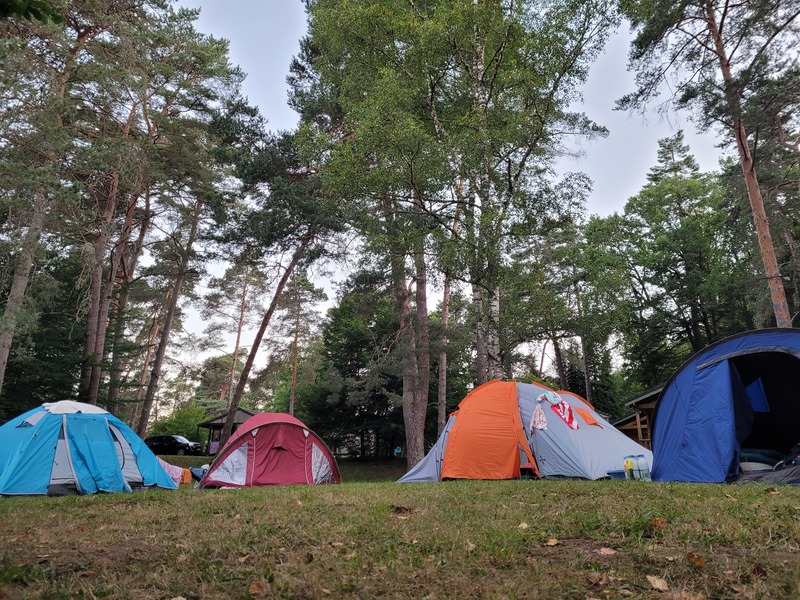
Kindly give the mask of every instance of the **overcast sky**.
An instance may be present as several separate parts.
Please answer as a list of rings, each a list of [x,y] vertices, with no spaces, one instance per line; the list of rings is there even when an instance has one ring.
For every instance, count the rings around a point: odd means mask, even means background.
[[[585,89],[583,112],[610,131],[608,138],[583,144],[584,155],[581,159],[565,161],[562,165],[566,170],[586,172],[595,183],[588,207],[590,213],[605,215],[622,210],[627,199],[637,193],[644,184],[647,172],[655,164],[658,140],[673,135],[679,128],[684,130],[687,142],[703,170],[708,171],[717,169],[720,151],[714,147],[714,135],[699,135],[686,115],[672,114],[668,120],[654,113],[646,117],[639,115],[630,116],[613,110],[615,100],[634,89],[633,75],[626,71],[629,37],[625,26],[612,38],[604,53],[593,67]],[[230,59],[248,74],[243,91],[251,102],[258,105],[273,131],[294,129],[298,117],[287,105],[286,79],[291,58],[298,52],[298,41],[306,32],[306,20],[302,0],[181,0],[182,5],[201,8],[201,14],[196,26],[200,31],[230,40]]]

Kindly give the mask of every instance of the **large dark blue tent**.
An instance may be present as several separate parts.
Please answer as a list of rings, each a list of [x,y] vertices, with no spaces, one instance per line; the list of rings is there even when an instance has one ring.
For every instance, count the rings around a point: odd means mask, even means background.
[[[662,481],[721,482],[735,478],[739,473],[739,459],[741,451],[749,448],[770,449],[786,454],[792,446],[800,441],[800,329],[766,329],[747,332],[724,339],[695,354],[673,375],[660,394],[654,412],[652,441],[654,454],[653,479]]]

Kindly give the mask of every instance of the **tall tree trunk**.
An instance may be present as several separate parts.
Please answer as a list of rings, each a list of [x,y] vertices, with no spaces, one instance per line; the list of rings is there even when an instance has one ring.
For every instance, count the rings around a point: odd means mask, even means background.
[[[438,383],[437,416],[437,435],[441,435],[446,425],[447,414],[447,367],[449,336],[449,308],[451,289],[451,279],[447,274],[444,281],[442,305],[440,348]]]
[[[554,350],[554,360],[556,365],[560,388],[569,391],[569,383],[567,379],[565,366],[561,350],[559,340],[555,337],[551,337]]]
[[[305,238],[295,251],[289,264],[279,282],[267,311],[264,316],[257,332],[247,359],[245,363],[229,407],[225,423],[220,437],[220,447],[224,446],[232,434],[235,417],[257,354],[263,337],[282,294],[284,287],[294,271],[297,264],[305,253],[311,242],[311,238]]]
[[[589,361],[588,351],[585,339],[585,332],[580,333],[580,340],[583,368],[585,388],[585,397],[589,404],[593,404],[593,396],[591,386],[591,381]],[[582,303],[579,287],[576,283],[575,288],[577,314],[579,323],[583,324]]]
[[[110,238],[109,231],[116,209],[116,194],[119,184],[119,174],[115,173],[110,176],[109,191],[102,195],[98,190],[94,192],[97,204],[102,206],[95,239],[89,298],[89,308],[86,318],[86,332],[84,348],[84,357],[79,388],[79,397],[82,401],[92,404],[96,404],[97,398],[90,398],[90,384],[93,368],[99,368],[102,355],[97,355],[96,350],[98,345],[100,310],[103,282],[103,269]]]
[[[736,143],[741,167],[744,177],[761,255],[768,284],[777,327],[791,327],[792,321],[777,260],[762,196],[742,116],[739,98],[735,96],[735,85],[730,63],[724,44],[712,3],[706,0],[706,16],[708,28],[713,40],[727,90],[727,96],[733,119],[732,128]]]
[[[147,348],[140,373],[139,382],[135,396],[134,407],[139,410],[138,414],[134,413],[131,417],[131,426],[134,427],[133,419],[136,419],[135,429],[138,435],[143,436],[147,427],[147,422],[141,420],[141,407],[146,389],[147,374],[149,370],[152,359],[153,350],[159,337],[159,333],[163,315],[163,310],[169,299],[171,294],[169,289],[165,295],[164,304],[160,305],[159,309],[153,319],[150,332],[148,339]],[[149,420],[149,410],[148,415]]]
[[[0,324],[0,392],[1,392],[11,347],[21,309],[33,266],[36,251],[43,228],[45,209],[45,199],[41,191],[36,191],[31,219],[23,239],[19,259],[15,268],[12,284],[7,297],[5,307]]]
[[[295,311],[294,334],[292,348],[293,357],[292,364],[292,376],[289,401],[289,414],[294,416],[295,399],[297,384],[297,377],[299,358],[299,340],[300,318],[300,298],[295,294]]]
[[[502,379],[503,375],[503,370],[499,332],[500,306],[500,291],[499,286],[493,286],[488,293],[489,298],[488,305],[488,322],[486,338],[487,362],[488,376],[489,380]]]
[[[476,359],[476,372],[477,384],[480,385],[488,381],[488,368],[486,344],[485,317],[483,295],[483,291],[479,284],[472,283],[473,308],[475,321]]]
[[[244,279],[242,294],[240,305],[240,312],[238,322],[234,348],[232,356],[230,376],[227,386],[227,398],[221,396],[220,400],[226,400],[226,408],[230,407],[231,400],[233,396],[236,371],[238,360],[239,349],[241,341],[241,337],[244,325],[247,303],[246,301],[248,288],[247,274]]]
[[[446,425],[447,415],[447,371],[449,336],[449,309],[451,290],[451,277],[446,272],[444,281],[442,305],[442,325],[440,341],[440,349],[438,383],[437,416],[437,435],[441,435]],[[453,223],[451,241],[455,240],[458,230],[459,205],[457,203]],[[463,182],[459,182],[456,194],[460,201],[463,188]],[[437,131],[442,128],[437,124]],[[438,117],[434,121],[438,124]],[[434,117],[437,117],[434,110]]]
[[[416,318],[414,323],[415,361],[414,393],[412,397],[412,404],[408,410],[408,417],[406,417],[406,408],[404,403],[404,419],[407,437],[407,456],[409,467],[414,465],[424,458],[424,431],[428,405],[430,381],[430,358],[429,321],[427,299],[427,269],[425,253],[425,237],[418,233],[415,238],[414,256],[416,276],[416,291],[415,295],[416,311]],[[420,199],[418,195],[415,199],[415,205],[419,215],[422,211]],[[424,230],[420,224],[418,231]],[[409,433],[409,423],[412,427]]]
[[[404,253],[395,249],[390,258],[396,309],[399,321],[398,346],[401,358],[402,370],[402,392],[403,412],[406,440],[406,452],[407,464],[409,469],[419,462],[424,456],[423,449],[418,442],[421,430],[414,416],[414,406],[416,401],[417,367],[416,355],[410,307],[410,295],[406,283]]]
[[[151,222],[150,207],[150,193],[147,189],[144,195],[145,203],[143,217],[139,227],[139,232],[126,261],[124,253],[121,257],[122,282],[119,288],[118,297],[113,317],[114,326],[108,401],[111,410],[118,406],[119,391],[122,379],[123,361],[121,346],[124,337],[125,321],[130,294],[130,287],[135,277],[137,264],[143,250],[146,237]],[[143,386],[141,382],[139,389]]]
[[[123,228],[118,241],[111,252],[109,271],[104,284],[97,317],[97,332],[95,340],[94,354],[97,358],[96,363],[92,365],[89,382],[88,395],[90,404],[98,404],[99,392],[102,375],[102,361],[106,356],[105,345],[112,303],[118,284],[118,278],[125,251],[132,233],[133,225],[133,216],[138,200],[138,195],[134,195],[129,202],[126,212]]]
[[[196,239],[204,204],[202,200],[198,199],[195,204],[186,244],[183,249],[178,272],[176,276],[164,321],[162,330],[142,408],[138,432],[140,436],[146,431],[158,386],[164,359],[178,303],[181,296],[181,288],[185,280],[191,258],[193,246]]]

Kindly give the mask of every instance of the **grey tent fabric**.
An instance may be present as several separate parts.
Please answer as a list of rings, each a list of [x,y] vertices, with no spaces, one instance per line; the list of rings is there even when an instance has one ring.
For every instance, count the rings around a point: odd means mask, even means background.
[[[522,422],[542,478],[555,477],[581,478],[594,480],[607,477],[609,471],[623,469],[623,458],[628,455],[643,455],[649,466],[653,461],[651,452],[619,431],[586,404],[565,394],[564,397],[573,407],[588,411],[596,421],[597,425],[586,424],[581,417],[577,416],[579,429],[573,431],[559,418],[551,412],[547,416],[547,429],[531,431],[529,427],[538,398],[542,393],[539,388],[526,384],[517,384],[519,406]]]
[[[447,442],[448,434],[455,422],[456,416],[451,415],[448,420],[442,433],[435,444],[424,458],[401,478],[397,483],[416,483],[436,481],[440,480],[441,467]]]

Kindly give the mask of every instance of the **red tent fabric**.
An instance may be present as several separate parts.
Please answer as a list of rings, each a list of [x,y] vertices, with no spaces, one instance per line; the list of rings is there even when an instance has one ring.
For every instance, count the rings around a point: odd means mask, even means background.
[[[271,485],[340,483],[341,479],[334,456],[323,440],[296,418],[286,413],[259,413],[245,421],[218,454],[208,471],[200,481],[200,487],[249,487]]]

